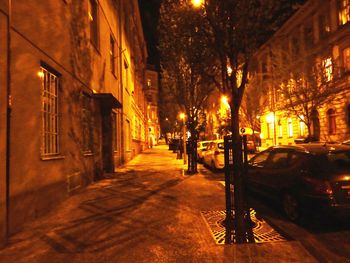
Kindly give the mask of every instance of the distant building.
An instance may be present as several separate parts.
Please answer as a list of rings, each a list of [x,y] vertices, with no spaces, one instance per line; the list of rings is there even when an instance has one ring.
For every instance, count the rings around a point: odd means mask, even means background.
[[[257,53],[257,74],[260,78],[261,87],[266,93],[268,104],[260,117],[262,143],[263,147],[281,144],[294,144],[296,139],[301,139],[308,136],[308,130],[303,121],[295,115],[286,113],[287,98],[281,96],[279,89],[280,83],[276,83],[275,75],[278,68],[273,64],[272,51],[278,44],[284,52],[293,53],[302,58],[306,53],[310,53],[315,60],[315,64],[322,65],[326,77],[330,79],[337,77],[337,81],[333,84],[335,88],[341,88],[336,98],[314,110],[311,115],[311,127],[313,135],[321,141],[342,141],[350,137],[350,29],[350,1],[330,0],[309,0],[295,13]],[[300,65],[309,62],[304,60]],[[282,60],[286,58],[282,56]]]
[[[74,191],[100,178],[105,173],[114,172],[117,166],[131,159],[148,146],[147,102],[145,95],[145,74],[147,54],[137,0],[123,0],[119,1],[105,0],[62,1],[48,0],[44,2],[37,0],[30,1],[18,0],[13,2],[10,10],[8,1],[0,1],[0,180],[0,241],[5,240],[7,232],[12,233],[20,229],[24,223],[45,213]]]
[[[148,138],[148,143],[149,147],[153,147],[153,146],[158,144],[158,140],[160,136],[160,125],[158,115],[158,102],[159,86],[158,88],[159,80],[159,75],[153,66],[149,65],[146,71],[146,78],[145,93],[147,101],[147,116]]]

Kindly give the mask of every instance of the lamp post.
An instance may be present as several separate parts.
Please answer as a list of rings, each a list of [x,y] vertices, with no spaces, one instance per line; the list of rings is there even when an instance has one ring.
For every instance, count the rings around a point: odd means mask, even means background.
[[[186,154],[186,132],[185,117],[186,117],[184,113],[181,113],[180,115],[180,119],[184,120],[183,121],[183,148],[184,156],[183,161],[184,159],[184,164],[188,163],[187,162],[186,157],[187,152]]]

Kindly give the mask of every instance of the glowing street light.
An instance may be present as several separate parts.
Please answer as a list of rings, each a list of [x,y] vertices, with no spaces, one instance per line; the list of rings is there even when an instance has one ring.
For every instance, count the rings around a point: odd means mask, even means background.
[[[197,8],[199,8],[201,5],[202,7],[202,5],[204,1],[205,0],[192,0],[192,5]]]

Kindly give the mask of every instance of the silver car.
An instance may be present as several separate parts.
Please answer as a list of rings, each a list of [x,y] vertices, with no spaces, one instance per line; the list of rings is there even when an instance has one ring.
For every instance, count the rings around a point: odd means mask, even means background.
[[[224,141],[222,140],[215,140],[217,141],[212,141],[208,146],[206,151],[203,154],[203,163],[208,166],[215,170],[219,169],[223,169],[225,164],[224,163]]]

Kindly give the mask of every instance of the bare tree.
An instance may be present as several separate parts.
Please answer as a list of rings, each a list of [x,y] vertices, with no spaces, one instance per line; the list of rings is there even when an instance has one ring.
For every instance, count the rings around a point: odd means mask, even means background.
[[[208,76],[208,72],[212,73],[215,60],[211,51],[208,46],[206,26],[201,15],[194,11],[188,3],[180,0],[166,0],[161,3],[159,30],[160,34],[159,47],[161,54],[161,78],[163,91],[169,95],[186,114],[188,130],[191,134],[192,151],[189,155],[189,172],[193,173],[197,172],[196,157],[196,143],[198,136],[198,132],[202,123],[200,116],[203,111],[204,103],[215,87],[210,80]]]
[[[248,74],[254,54],[259,47],[267,40],[278,27],[280,23],[287,18],[291,11],[286,10],[288,14],[282,11],[289,3],[289,7],[293,1],[261,0],[203,0],[202,14],[207,20],[210,26],[210,34],[220,67],[220,81],[217,83],[224,94],[228,96],[231,109],[231,123],[233,155],[234,160],[233,165],[233,180],[230,178],[226,178],[226,222],[230,227],[233,217],[231,199],[233,184],[234,180],[234,219],[236,239],[238,243],[242,243],[247,242],[248,217],[249,210],[244,199],[243,166],[241,140],[239,130],[239,122],[240,124],[239,112],[243,96],[248,80]]]
[[[336,63],[332,58],[330,51],[322,56],[314,54],[311,50],[291,50],[287,48],[275,48],[270,51],[271,63],[271,78],[273,91],[276,98],[276,109],[284,112],[288,116],[295,116],[307,126],[309,138],[319,139],[312,128],[314,112],[327,102],[334,100],[337,95],[345,88],[341,84],[341,73],[340,69]]]

